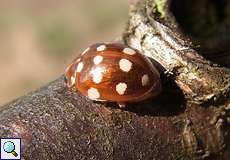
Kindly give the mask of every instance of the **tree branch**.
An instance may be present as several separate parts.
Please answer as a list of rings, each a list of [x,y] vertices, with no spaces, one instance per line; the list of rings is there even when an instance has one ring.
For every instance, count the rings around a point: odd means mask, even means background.
[[[230,105],[228,93],[229,71],[227,68],[222,68],[214,65],[200,56],[189,44],[189,40],[185,40],[179,31],[164,24],[161,17],[157,22],[155,17],[151,14],[150,9],[160,12],[165,7],[154,6],[160,1],[143,0],[134,9],[131,14],[129,26],[124,37],[127,43],[134,47],[142,50],[144,54],[152,57],[159,62],[168,73],[171,72],[175,78],[176,84],[162,73],[163,89],[162,94],[154,99],[130,105],[124,110],[119,109],[114,103],[97,103],[90,100],[80,94],[66,88],[63,76],[40,89],[16,100],[0,108],[0,137],[18,137],[22,138],[22,155],[24,159],[128,159],[156,159],[160,160],[173,159],[228,159],[230,156],[230,136],[229,119]],[[203,102],[214,98],[214,96],[223,98],[217,103],[211,103],[204,106],[193,102]],[[192,100],[187,102],[185,95]],[[166,16],[166,13],[162,14],[157,13],[158,17],[161,15]],[[164,0],[163,6],[169,3]]]
[[[229,96],[230,86],[230,70],[224,67],[220,67],[205,59],[194,49],[193,42],[188,39],[186,35],[182,33],[177,23],[170,10],[171,1],[167,0],[161,2],[161,14],[153,8],[159,8],[157,0],[143,0],[131,11],[131,14],[128,27],[124,36],[125,42],[131,46],[139,50],[145,55],[158,62],[166,72],[172,74],[174,80],[189,100],[191,100],[197,103],[203,103],[209,101],[215,101],[221,98]]]

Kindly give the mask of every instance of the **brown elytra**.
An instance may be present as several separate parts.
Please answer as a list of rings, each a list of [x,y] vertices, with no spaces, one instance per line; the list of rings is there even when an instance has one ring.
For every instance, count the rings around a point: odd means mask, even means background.
[[[69,88],[74,88],[80,92],[85,96],[93,100],[100,101],[106,101],[117,102],[122,108],[126,103],[133,102],[138,102],[157,95],[161,92],[161,87],[160,74],[150,61],[136,50],[122,44],[110,43],[111,44],[103,43],[98,44],[94,44],[88,48],[68,66],[65,73],[66,83]]]

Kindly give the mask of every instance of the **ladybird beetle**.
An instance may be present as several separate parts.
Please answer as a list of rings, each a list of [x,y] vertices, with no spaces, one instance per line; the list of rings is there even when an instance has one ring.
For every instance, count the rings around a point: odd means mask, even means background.
[[[66,83],[69,88],[73,88],[77,90],[87,97],[92,100],[99,101],[104,101],[117,102],[120,107],[125,107],[125,104],[132,102],[138,102],[157,95],[161,92],[161,87],[160,74],[150,61],[137,50],[131,48],[122,44],[112,43],[108,44],[104,43],[94,44],[88,48],[67,67],[65,74]]]

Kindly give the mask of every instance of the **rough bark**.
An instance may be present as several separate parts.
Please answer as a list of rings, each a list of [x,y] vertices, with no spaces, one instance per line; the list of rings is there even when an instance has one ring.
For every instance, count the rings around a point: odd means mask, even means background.
[[[124,35],[125,42],[134,47],[141,50],[145,54],[155,59],[157,64],[162,66],[158,68],[167,72],[162,72],[163,90],[161,95],[153,99],[135,104],[131,104],[125,109],[119,109],[114,103],[96,103],[84,97],[78,92],[74,92],[70,90],[65,86],[63,76],[40,89],[16,100],[0,108],[0,137],[18,137],[22,138],[23,159],[127,159],[156,159],[160,160],[173,159],[228,159],[230,156],[230,126],[229,76],[230,74],[229,69],[214,65],[201,56],[191,44],[192,40],[187,39],[179,30],[175,20],[168,8],[171,1],[143,0],[134,7],[131,13],[129,24]],[[167,76],[170,72],[172,76]]]
[[[182,33],[180,28],[170,9],[171,1],[161,0],[145,0],[139,2],[139,4],[132,10],[127,30],[124,36],[125,42],[131,46],[138,49],[145,55],[158,62],[164,71],[171,74],[172,77],[188,99],[198,103],[203,103],[209,101],[215,101],[222,97],[225,97],[229,95],[230,87],[230,70],[226,68],[215,65],[211,62],[203,58],[194,48],[198,48],[193,45],[192,41],[188,39],[188,36]]]

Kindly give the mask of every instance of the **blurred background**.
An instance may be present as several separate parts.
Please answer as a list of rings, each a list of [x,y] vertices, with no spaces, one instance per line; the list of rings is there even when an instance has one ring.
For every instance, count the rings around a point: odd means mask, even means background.
[[[64,72],[65,68],[73,59],[78,54],[85,49],[89,45],[96,42],[111,41],[120,36],[124,29],[128,18],[128,12],[129,4],[134,2],[130,0],[67,0],[63,1],[59,0],[16,0],[12,1],[6,0],[0,0],[0,70],[1,74],[0,87],[0,106],[9,101],[36,89],[57,78]]]

